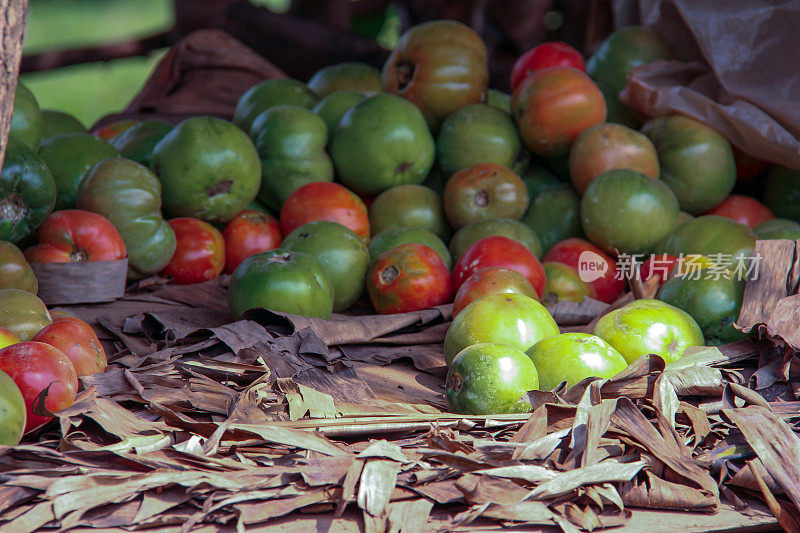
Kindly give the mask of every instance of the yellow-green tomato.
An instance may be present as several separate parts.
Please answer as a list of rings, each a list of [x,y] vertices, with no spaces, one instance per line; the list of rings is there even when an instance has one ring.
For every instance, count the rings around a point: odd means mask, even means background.
[[[596,324],[593,333],[606,341],[620,353],[629,364],[644,355],[653,354],[661,356],[667,363],[680,359],[688,346],[704,346],[703,333],[696,321],[687,313],[669,304],[653,299],[641,299],[606,314]]]
[[[524,399],[525,392],[537,389],[539,384],[536,366],[524,352],[509,346],[490,343],[479,343],[468,347],[457,354],[450,366],[446,380],[446,396],[450,410],[457,413],[476,415],[529,412],[532,406]]]
[[[569,388],[586,377],[610,378],[625,369],[628,363],[620,353],[600,337],[585,333],[565,333],[542,339],[526,352],[534,363],[539,373],[539,389],[544,390],[551,390],[565,380]]]
[[[555,321],[543,305],[533,298],[520,294],[506,293],[485,296],[475,300],[461,310],[454,319],[447,331],[444,346],[445,357],[448,365],[459,352],[468,346],[479,343],[499,343],[525,351],[541,339],[559,334],[559,330]]]
[[[26,411],[24,399],[18,387],[9,375],[0,370],[0,446],[16,446],[21,440],[26,423]]]
[[[35,295],[30,292],[19,289],[0,289],[0,327],[5,328],[24,341],[28,341],[44,327],[52,322],[51,318],[44,302]]]

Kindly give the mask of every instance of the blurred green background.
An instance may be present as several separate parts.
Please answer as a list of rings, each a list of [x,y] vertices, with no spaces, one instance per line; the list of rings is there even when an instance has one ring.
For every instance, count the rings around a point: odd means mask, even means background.
[[[172,0],[30,0],[23,45],[23,54],[31,54],[61,48],[95,45],[129,39],[140,38],[167,30],[173,25]],[[166,50],[160,50],[148,57],[135,57],[100,63],[84,64],[22,75],[21,79],[33,91],[42,109],[58,109],[75,115],[87,126],[91,126],[98,118],[124,108],[140,89],[154,66]],[[257,4],[264,5],[276,11],[286,11],[291,0],[253,0]]]
[[[125,39],[142,37],[168,29],[172,24],[171,0],[31,0],[26,22],[23,50],[24,55],[60,48],[93,45]],[[58,109],[73,114],[88,127],[102,116],[125,107],[140,88],[163,51],[148,57],[136,57],[101,63],[84,64],[47,71],[24,74],[21,78],[35,95],[43,109]]]

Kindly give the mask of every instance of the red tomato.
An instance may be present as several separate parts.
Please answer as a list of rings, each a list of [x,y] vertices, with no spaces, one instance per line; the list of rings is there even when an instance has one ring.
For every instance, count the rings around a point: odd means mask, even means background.
[[[51,345],[39,342],[21,342],[0,350],[0,369],[9,375],[19,388],[25,401],[27,417],[26,432],[46,423],[53,418],[34,414],[34,409],[37,404],[37,399],[46,389],[45,408],[51,412],[56,412],[73,404],[78,388],[78,379],[74,366],[63,352]]]
[[[456,264],[453,270],[453,282],[455,290],[458,291],[463,283],[473,274],[482,269],[490,267],[504,267],[518,272],[527,278],[538,295],[543,294],[546,280],[544,270],[540,262],[530,251],[527,247],[514,240],[501,236],[490,236],[479,240],[469,247]]]
[[[512,115],[516,120],[521,138],[528,149],[538,156],[549,157],[568,156],[571,144],[583,130],[591,126],[605,122],[607,110],[603,94],[591,78],[585,72],[571,67],[556,66],[534,72],[529,76],[513,91],[510,104]]]
[[[710,215],[716,215],[725,217],[752,228],[765,221],[776,218],[768,207],[753,198],[747,196],[732,194],[708,213]]]
[[[282,206],[280,216],[281,229],[284,235],[288,235],[292,230],[309,222],[323,220],[339,223],[349,228],[366,240],[370,235],[370,228],[367,208],[362,200],[353,192],[339,184],[327,182],[315,182],[304,185],[293,192]]]
[[[32,342],[41,342],[55,347],[62,351],[73,364],[78,377],[82,377],[96,373],[102,373],[108,364],[105,351],[93,328],[85,322],[75,317],[65,316],[54,317],[53,322],[41,330],[32,338]]]
[[[766,171],[770,164],[769,162],[755,158],[743,152],[734,145],[733,150],[734,159],[736,166],[736,170],[737,182],[744,183],[751,181]]]
[[[573,67],[585,72],[585,63],[582,54],[570,45],[557,41],[543,43],[529,50],[519,57],[515,63],[512,70],[510,84],[512,92],[531,72],[554,66],[564,66]]]
[[[680,258],[676,256],[668,254],[652,255],[645,260],[642,265],[640,270],[641,280],[646,281],[655,275],[662,284],[672,271],[680,262]]]
[[[279,221],[270,215],[254,210],[243,210],[225,226],[222,233],[225,243],[225,272],[231,274],[244,259],[258,253],[278,248],[281,244],[282,238]]]
[[[222,234],[215,228],[206,222],[190,217],[181,217],[170,220],[169,223],[175,233],[177,244],[176,249],[171,260],[161,272],[162,275],[171,276],[174,283],[179,284],[189,284],[207,281],[214,279],[220,275],[223,269],[225,260],[225,244]]]
[[[37,230],[36,234],[40,244],[28,248],[25,253],[26,260],[31,263],[106,261],[118,260],[127,257],[127,251],[124,241],[112,223],[102,216],[93,212],[78,210],[64,210],[52,213]]]
[[[460,287],[454,299],[452,312],[453,318],[471,302],[481,297],[494,294],[517,293],[539,300],[539,296],[527,278],[518,272],[507,268],[499,267],[489,267],[476,272],[467,278]]]
[[[453,296],[453,288],[450,273],[440,256],[432,248],[416,243],[407,243],[380,254],[370,265],[366,279],[366,288],[373,306],[379,314],[387,314],[409,312],[444,304],[451,301]]]
[[[613,302],[623,291],[625,287],[625,280],[617,274],[618,270],[615,260],[598,247],[583,239],[577,238],[571,238],[560,242],[550,249],[543,259],[544,262],[557,262],[568,265],[577,270],[583,281],[591,285],[595,292],[595,296],[598,300],[608,303]]]

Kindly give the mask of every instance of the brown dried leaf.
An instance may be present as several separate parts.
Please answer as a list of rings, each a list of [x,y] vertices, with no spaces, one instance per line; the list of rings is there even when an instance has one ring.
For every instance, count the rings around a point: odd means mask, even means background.
[[[768,410],[758,405],[752,405],[745,408],[737,409],[725,409],[722,413],[739,428],[771,476],[784,491],[798,509],[800,509],[800,440],[782,419]]]
[[[423,533],[427,531],[428,521],[433,505],[431,501],[424,499],[418,499],[414,500],[391,502],[387,507],[388,513],[389,531],[393,531],[407,533]]]
[[[393,460],[371,458],[366,461],[360,478],[357,502],[358,506],[373,516],[380,516],[386,506],[389,502],[396,484],[397,476],[401,463]]]

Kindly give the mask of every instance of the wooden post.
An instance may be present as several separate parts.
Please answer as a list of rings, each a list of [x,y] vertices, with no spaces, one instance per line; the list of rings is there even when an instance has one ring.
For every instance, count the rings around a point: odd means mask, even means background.
[[[28,7],[28,0],[0,0],[0,168],[2,168],[5,154],[13,109],[14,96],[18,78],[22,51],[22,46],[25,18]]]

